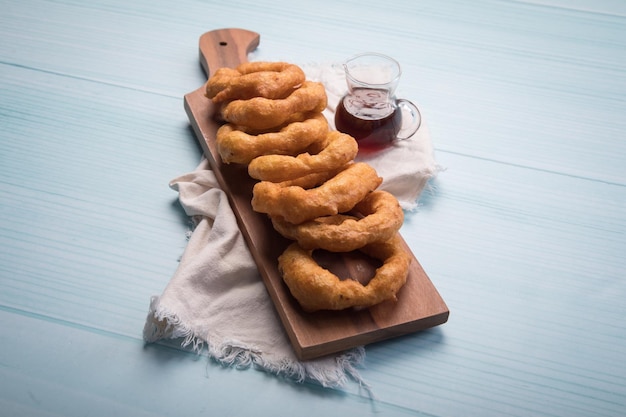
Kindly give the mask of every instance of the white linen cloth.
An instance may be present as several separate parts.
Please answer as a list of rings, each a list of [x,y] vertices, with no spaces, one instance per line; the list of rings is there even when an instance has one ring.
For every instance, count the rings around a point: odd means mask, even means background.
[[[161,296],[152,297],[143,335],[148,344],[163,339],[181,339],[182,347],[191,345],[196,352],[206,348],[209,356],[222,364],[239,367],[253,367],[292,379],[299,382],[310,381],[329,387],[342,386],[351,379],[365,386],[357,370],[365,356],[365,349],[361,347],[315,360],[301,361],[297,359],[240,231],[226,195],[220,188],[205,158],[196,169],[171,181],[170,187],[179,193],[179,200],[187,215],[193,219],[194,227],[177,269]],[[422,121],[422,125],[413,138],[398,142],[367,160],[385,180],[381,187],[396,195],[404,209],[411,210],[417,208],[417,199],[427,182],[439,169],[435,162],[432,145],[426,125]],[[329,106],[326,115],[332,123],[333,112],[345,80],[338,76],[337,66],[302,66],[310,79],[321,81],[326,85],[329,97]]]

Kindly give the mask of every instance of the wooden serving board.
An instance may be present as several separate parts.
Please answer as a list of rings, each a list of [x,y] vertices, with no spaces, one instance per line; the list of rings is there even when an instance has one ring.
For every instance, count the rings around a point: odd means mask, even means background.
[[[301,309],[282,280],[277,267],[277,258],[290,242],[276,232],[267,216],[253,211],[251,206],[252,188],[255,182],[247,173],[247,166],[235,164],[223,164],[216,149],[215,137],[219,124],[213,119],[214,107],[211,101],[205,97],[203,86],[184,96],[185,109],[197,137],[219,182],[227,194],[245,239],[296,353],[301,360],[307,360],[366,344],[425,329],[445,323],[449,314],[447,306],[414,256],[406,285],[399,291],[397,301],[385,302],[369,309],[332,312],[328,311],[307,313]],[[240,29],[222,29],[205,33],[199,39],[200,61],[207,75],[221,67],[235,67],[239,64],[247,61],[247,55],[259,45],[260,37],[257,33]],[[352,253],[348,254],[320,256],[320,263],[341,277],[352,276],[366,283],[374,271],[371,261]]]

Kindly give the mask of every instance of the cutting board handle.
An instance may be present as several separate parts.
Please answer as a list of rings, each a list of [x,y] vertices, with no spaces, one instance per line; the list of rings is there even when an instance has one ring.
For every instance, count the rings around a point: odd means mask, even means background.
[[[248,61],[248,54],[256,49],[260,42],[260,35],[252,31],[241,29],[219,29],[204,33],[199,40],[199,44],[200,62],[208,78],[211,74],[211,71],[223,67],[234,68],[240,64]]]

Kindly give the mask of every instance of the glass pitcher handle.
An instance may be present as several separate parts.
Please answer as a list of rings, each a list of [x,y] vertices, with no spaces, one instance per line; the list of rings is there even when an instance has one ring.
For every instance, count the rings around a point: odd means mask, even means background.
[[[421,114],[417,106],[410,101],[405,99],[397,99],[396,102],[397,106],[402,112],[402,126],[397,135],[397,139],[403,140],[409,138],[415,134],[421,125]],[[410,118],[404,117],[410,114]]]

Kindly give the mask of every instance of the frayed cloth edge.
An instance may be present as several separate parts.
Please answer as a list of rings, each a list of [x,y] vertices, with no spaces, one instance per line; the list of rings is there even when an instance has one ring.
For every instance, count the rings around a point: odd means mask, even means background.
[[[163,339],[175,339],[182,338],[181,346],[185,348],[190,346],[194,352],[199,353],[203,350],[205,342],[196,336],[193,331],[180,320],[177,315],[157,305],[160,297],[154,296],[151,297],[149,313],[143,331],[143,338],[146,343],[153,343]]]
[[[261,352],[253,347],[245,346],[235,341],[223,341],[219,343],[204,340],[183,323],[178,316],[158,306],[158,297],[154,296],[151,300],[148,318],[144,327],[143,338],[146,343],[154,343],[163,339],[182,339],[181,347],[190,349],[199,355],[205,350],[211,359],[224,366],[240,369],[253,368],[284,377],[297,383],[315,383],[327,388],[344,388],[350,380],[358,384],[359,388],[364,390],[370,399],[375,399],[371,386],[363,380],[357,368],[365,361],[365,347],[357,347],[338,354],[335,359],[338,366],[335,370],[329,370],[315,365],[315,361],[291,361],[286,359],[281,361],[270,361],[264,358]]]
[[[424,182],[424,186],[418,195],[416,196],[415,201],[410,202],[406,201],[399,201],[400,205],[402,209],[408,212],[415,212],[419,211],[420,204],[419,199],[423,192],[429,192],[433,193],[435,191],[435,187],[432,185],[432,181],[442,172],[446,171],[446,168],[438,164],[436,164],[433,170],[430,171],[425,177]]]

